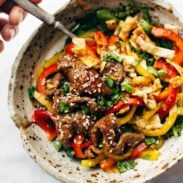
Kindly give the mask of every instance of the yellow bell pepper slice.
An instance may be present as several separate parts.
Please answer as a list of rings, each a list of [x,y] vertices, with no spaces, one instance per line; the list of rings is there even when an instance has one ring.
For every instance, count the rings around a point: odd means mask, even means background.
[[[109,158],[119,161],[121,161],[125,159],[126,159],[131,156],[133,150],[131,149],[129,150],[125,153],[121,155],[118,155],[112,154],[108,152],[104,149],[104,155]]]
[[[139,65],[135,66],[135,69],[137,73],[143,76],[148,76],[153,80],[155,80],[155,77],[149,72],[147,71],[149,70],[144,69],[141,65],[137,64]]]
[[[142,129],[141,127],[141,129],[137,127],[139,131],[141,131],[144,135],[148,136],[152,136],[152,137],[165,135],[170,129],[174,124],[178,115],[177,108],[178,107],[174,106],[171,111],[165,122],[161,128],[152,130]]]
[[[178,106],[183,107],[183,93],[179,93],[177,97],[177,100]]]
[[[44,62],[39,68],[37,71],[36,75],[36,79],[37,81],[40,75],[43,71],[44,69],[56,63],[57,62],[59,57],[63,55],[64,52],[61,52],[57,53],[53,56],[52,57],[45,61]]]
[[[79,37],[84,38],[94,38],[94,32],[97,30],[91,31],[93,30],[86,32],[80,35]]]
[[[160,109],[161,105],[160,104],[154,109],[149,111],[145,111],[143,114],[142,118],[145,120],[148,120]]]
[[[88,168],[93,167],[94,167],[98,164],[101,162],[99,161],[101,161],[105,158],[104,154],[99,154],[96,158],[92,159],[81,160],[81,166]]]
[[[178,115],[183,115],[183,107],[178,107]]]
[[[155,149],[149,149],[151,148],[147,149],[140,153],[139,157],[147,160],[153,161],[158,160],[159,157],[161,153]]]
[[[55,109],[54,111],[53,106],[52,102],[51,102],[45,98],[47,97],[43,95],[36,91],[35,91],[33,96],[39,103],[47,108],[47,110],[53,114],[55,113]]]
[[[118,119],[118,125],[121,125],[119,126],[123,125],[127,123],[132,119],[135,112],[137,108],[137,106],[133,106],[130,111],[127,115],[123,117]]]

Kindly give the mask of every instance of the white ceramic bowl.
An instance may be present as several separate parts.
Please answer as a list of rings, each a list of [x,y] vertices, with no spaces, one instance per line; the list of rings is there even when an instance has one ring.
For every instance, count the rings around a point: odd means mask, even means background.
[[[65,37],[62,33],[58,32],[50,27],[43,25],[36,31],[23,47],[18,55],[16,60],[12,69],[12,75],[10,80],[9,93],[9,106],[11,115],[15,125],[19,128],[24,147],[28,153],[44,170],[57,179],[64,182],[91,183],[99,182],[102,183],[108,182],[109,183],[137,183],[144,182],[160,174],[173,165],[179,160],[182,159],[183,153],[183,136],[178,138],[172,138],[168,140],[160,151],[162,155],[160,156],[159,160],[153,162],[139,159],[138,164],[135,170],[130,170],[123,174],[116,173],[112,174],[108,174],[98,169],[88,169],[81,167],[77,161],[69,158],[63,153],[58,153],[47,139],[44,132],[39,127],[34,124],[30,125],[33,108],[28,96],[27,88],[34,82],[34,78],[32,77],[42,61],[51,56],[62,49]],[[159,18],[162,23],[172,23],[178,27],[182,33],[182,27],[181,18],[173,8],[163,0],[136,0],[139,2],[148,4],[151,8],[154,17]],[[57,14],[57,18],[61,20],[68,28],[72,26],[74,22],[73,20],[78,17],[83,16],[86,12],[79,7],[73,0],[66,8]],[[115,8],[122,4],[131,2],[127,0],[99,0],[88,1],[92,4],[92,9],[96,9],[100,7],[106,7]]]

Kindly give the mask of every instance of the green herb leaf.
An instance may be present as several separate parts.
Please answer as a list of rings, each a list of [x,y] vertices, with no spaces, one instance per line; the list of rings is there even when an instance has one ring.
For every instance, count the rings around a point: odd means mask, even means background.
[[[55,148],[58,152],[60,152],[62,148],[62,146],[61,142],[57,139],[56,138],[53,142],[53,144]]]
[[[147,34],[150,34],[152,26],[146,21],[142,19],[140,22],[140,25]]]
[[[112,51],[111,53],[107,55],[104,59],[104,61],[108,62],[113,60],[119,62],[120,64],[123,60],[123,56],[119,53],[116,51]]]
[[[134,169],[137,164],[134,160],[128,159],[121,162],[122,161],[119,161],[117,163],[117,167],[120,173],[126,172],[127,170]]]
[[[147,145],[149,145],[156,144],[157,140],[156,138],[152,137],[146,137],[145,140],[144,140]]]
[[[60,109],[58,110],[62,113],[69,113],[70,107],[69,103],[65,102],[64,102],[60,104]]]
[[[91,111],[90,113],[90,108],[86,105],[85,105],[81,107],[83,112],[87,115],[90,115]]]
[[[118,170],[119,170],[120,173],[123,173],[127,171],[127,167],[126,169],[125,165],[118,161],[116,165]]]
[[[110,77],[111,76],[107,76],[106,78],[106,82],[107,86],[111,89],[114,87],[115,83]]]
[[[134,89],[132,85],[131,84],[128,79],[125,79],[121,84],[121,90],[126,92],[131,93],[133,90]]]
[[[113,14],[109,9],[101,9],[96,12],[97,17],[100,21],[105,22],[105,21],[115,19],[116,21],[116,18]]]
[[[114,93],[116,94],[112,95],[112,99],[111,97],[112,101],[116,102],[117,101],[121,98],[121,94],[119,93]]]
[[[167,74],[165,70],[162,69],[157,71],[157,74],[159,77],[163,77],[167,75],[165,74]]]
[[[68,94],[70,91],[70,86],[68,82],[64,82],[61,88],[63,89],[64,95]]]
[[[75,154],[72,148],[70,147],[65,149],[64,150],[68,157],[69,157],[73,158]]]
[[[107,107],[111,107],[114,103],[113,101],[109,100],[107,100],[106,105]]]
[[[29,87],[28,90],[29,98],[32,100],[34,97],[34,92],[36,91],[36,87],[32,86],[33,87]]]
[[[155,69],[153,68],[155,67],[149,66],[147,68],[150,73],[156,76],[157,76],[157,70]]]

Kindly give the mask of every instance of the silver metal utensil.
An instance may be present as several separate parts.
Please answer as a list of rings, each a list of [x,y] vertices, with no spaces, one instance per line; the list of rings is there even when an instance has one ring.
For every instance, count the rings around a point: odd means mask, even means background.
[[[53,26],[59,30],[61,31],[68,36],[72,38],[75,37],[77,36],[75,35],[71,32],[65,28],[65,27],[62,23],[62,22],[56,20],[54,16],[50,14],[41,8],[32,3],[31,1],[27,0],[11,0],[31,14],[44,22],[49,25]]]

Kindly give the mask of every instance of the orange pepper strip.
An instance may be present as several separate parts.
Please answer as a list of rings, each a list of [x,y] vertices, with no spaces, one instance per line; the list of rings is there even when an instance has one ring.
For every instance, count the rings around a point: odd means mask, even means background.
[[[116,46],[116,42],[119,40],[119,36],[117,35],[112,35],[109,39],[108,43],[109,41],[108,45],[109,43],[109,46]]]
[[[105,171],[109,170],[116,162],[115,160],[110,158],[106,158],[106,159],[101,160],[99,164],[100,164],[100,168]]]
[[[98,47],[108,45],[108,40],[103,31],[97,31],[95,32],[94,33],[94,38],[97,44],[97,46],[100,46]]]
[[[154,36],[158,38],[163,38],[174,42],[177,48],[176,49],[176,54],[174,58],[174,60],[177,64],[182,65],[183,65],[183,38],[173,31],[169,29],[163,28],[165,27],[152,26],[151,33]]]

